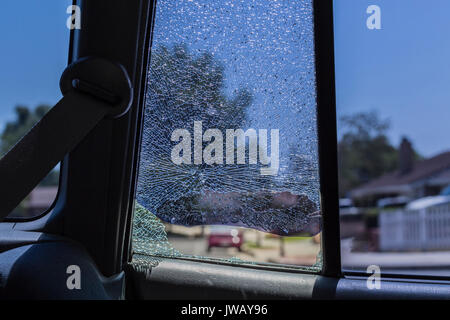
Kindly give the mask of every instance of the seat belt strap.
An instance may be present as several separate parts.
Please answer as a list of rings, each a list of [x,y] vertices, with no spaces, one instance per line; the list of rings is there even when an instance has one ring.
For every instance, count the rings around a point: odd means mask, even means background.
[[[131,83],[126,71],[123,66],[98,58],[83,58],[67,67],[61,78],[60,85],[64,97],[0,160],[0,222],[19,205],[19,204],[48,173],[63,159],[65,155],[72,151],[93,128],[105,117],[119,118],[129,110],[133,94]]]

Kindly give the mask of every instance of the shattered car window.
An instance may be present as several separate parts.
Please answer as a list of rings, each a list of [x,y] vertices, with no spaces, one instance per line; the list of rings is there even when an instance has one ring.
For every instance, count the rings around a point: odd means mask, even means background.
[[[220,225],[229,226],[229,231],[219,228],[208,228],[208,247],[226,246],[225,234],[234,247],[245,242],[245,232],[252,230],[277,237],[310,237],[319,234],[321,218],[319,199],[314,53],[312,1],[269,2],[260,0],[248,1],[189,0],[177,1],[162,0],[158,2],[147,80],[146,104],[140,158],[134,227],[135,251],[157,255],[163,254],[154,245],[169,228]],[[154,220],[166,225],[160,232],[142,232],[145,225],[153,225]],[[173,246],[163,246],[167,255],[173,255]]]

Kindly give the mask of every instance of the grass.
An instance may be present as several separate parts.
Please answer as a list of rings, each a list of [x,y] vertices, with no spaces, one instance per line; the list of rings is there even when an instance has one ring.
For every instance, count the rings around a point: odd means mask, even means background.
[[[253,241],[252,241],[245,242],[244,246],[250,249],[274,249],[278,247],[271,245],[259,245],[255,242]]]
[[[289,242],[300,241],[311,240],[312,238],[313,237],[301,236],[296,236],[292,237],[284,237],[284,241],[285,243]]]

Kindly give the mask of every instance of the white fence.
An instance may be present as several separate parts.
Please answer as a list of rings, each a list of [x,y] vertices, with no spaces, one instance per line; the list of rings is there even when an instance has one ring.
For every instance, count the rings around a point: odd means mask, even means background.
[[[450,249],[450,203],[445,203],[432,206],[419,210],[401,210],[380,212],[379,217],[380,243],[380,250],[385,251],[431,250]]]

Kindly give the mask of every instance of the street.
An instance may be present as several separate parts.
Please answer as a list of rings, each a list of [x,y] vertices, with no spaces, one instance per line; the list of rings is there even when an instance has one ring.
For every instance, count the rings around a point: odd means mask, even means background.
[[[318,240],[314,241],[312,237],[285,237],[283,238],[258,231],[249,229],[241,228],[243,236],[243,244],[240,252],[237,248],[227,247],[213,247],[208,253],[208,240],[209,228],[207,227],[202,231],[201,227],[192,227],[188,228],[179,226],[169,226],[168,239],[172,246],[182,254],[200,257],[206,257],[221,258],[225,259],[234,258],[251,262],[274,263],[292,265],[311,266],[315,264],[317,256],[320,250],[320,246]]]

